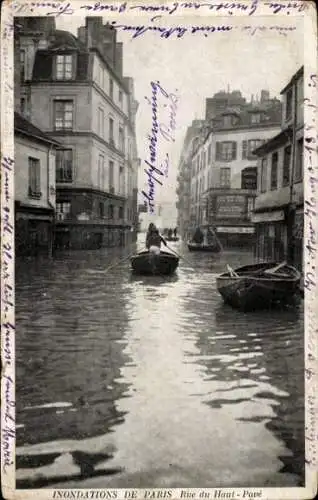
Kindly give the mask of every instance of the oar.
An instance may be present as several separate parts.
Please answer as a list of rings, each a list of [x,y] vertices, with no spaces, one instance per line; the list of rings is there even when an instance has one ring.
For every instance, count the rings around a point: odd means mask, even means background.
[[[178,257],[182,259],[186,262],[192,267],[193,267],[193,263],[192,263],[189,261],[183,256],[179,254],[170,247],[167,244],[166,247]]]
[[[133,256],[137,251],[138,254],[138,250],[137,250],[120,260],[114,264],[111,265],[105,269],[105,272],[109,271],[110,269],[114,268],[118,265],[119,265]]]

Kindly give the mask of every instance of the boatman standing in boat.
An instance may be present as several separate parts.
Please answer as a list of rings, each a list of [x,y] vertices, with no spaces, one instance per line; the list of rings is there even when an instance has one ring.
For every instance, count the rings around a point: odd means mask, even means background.
[[[163,237],[160,235],[158,230],[155,225],[151,223],[148,228],[148,230],[146,240],[146,247],[149,251],[150,252],[154,254],[159,254],[160,252],[161,243],[164,243],[165,247],[167,244]]]

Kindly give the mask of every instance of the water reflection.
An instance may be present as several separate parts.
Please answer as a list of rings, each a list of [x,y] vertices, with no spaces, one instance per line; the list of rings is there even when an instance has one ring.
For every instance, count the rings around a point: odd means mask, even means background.
[[[232,266],[248,264],[252,255],[238,252],[215,256],[187,252],[176,243],[172,248],[185,255],[176,274],[168,278],[132,276],[127,262],[105,273],[116,253],[102,251],[65,254],[50,262],[32,261],[22,264],[17,275],[17,358],[18,402],[17,471],[18,487],[55,486],[72,487],[140,487],[291,486],[302,484],[304,456],[303,435],[303,306],[289,310],[246,314],[224,307],[214,285],[216,277],[230,261]],[[115,256],[120,261],[124,254]]]

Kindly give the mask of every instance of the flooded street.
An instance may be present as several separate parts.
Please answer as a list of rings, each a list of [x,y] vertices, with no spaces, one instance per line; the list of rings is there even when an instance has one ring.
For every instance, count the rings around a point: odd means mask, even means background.
[[[129,249],[95,251],[58,254],[54,260],[28,260],[18,263],[16,272],[17,482],[17,487],[65,487],[120,488],[137,487],[300,486],[304,484],[303,331],[303,304],[283,310],[244,314],[224,305],[216,289],[216,276],[225,270],[227,261],[233,267],[250,262],[254,258],[247,252],[228,251],[221,255],[190,253],[179,242],[170,245],[184,256],[174,277],[132,277],[129,260],[105,273],[107,266],[129,253]]]

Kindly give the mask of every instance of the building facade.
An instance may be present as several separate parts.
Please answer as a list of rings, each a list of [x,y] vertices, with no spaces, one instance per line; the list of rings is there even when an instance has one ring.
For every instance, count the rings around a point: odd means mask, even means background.
[[[192,157],[195,145],[198,143],[198,136],[204,123],[202,120],[194,120],[191,125],[187,130],[182,149],[178,168],[177,185],[176,193],[178,198],[176,203],[177,211],[177,226],[182,239],[187,239],[190,233],[191,225],[191,200],[190,202],[191,194],[191,179]]]
[[[116,31],[103,23],[103,17],[86,17],[86,24],[78,29],[77,37],[65,31],[56,30],[54,25],[37,43],[35,35],[41,28],[42,17],[36,27],[33,22],[34,18],[22,18],[21,53],[24,81],[21,91],[25,111],[35,124],[62,144],[56,155],[56,222],[55,243],[57,248],[75,248],[90,249],[112,246],[122,246],[134,239],[137,228],[137,181],[138,163],[135,133],[135,118],[138,106],[134,98],[132,81],[122,76],[122,44],[116,42]]]
[[[281,110],[281,102],[276,99],[269,99],[268,92],[262,91],[261,102],[246,103],[238,91],[234,91],[235,97],[239,103],[235,106],[226,107],[216,115],[212,115],[213,111],[222,109],[219,100],[219,92],[216,106],[212,106],[213,101],[209,100],[208,120],[196,140],[192,159],[191,182],[191,193],[190,197],[191,209],[190,217],[192,231],[198,226],[210,225],[214,227],[223,245],[254,245],[254,226],[251,220],[257,188],[257,158],[253,151],[280,130]],[[226,102],[223,98],[222,105]]]
[[[304,116],[303,107],[304,93],[303,68],[300,68],[293,76],[281,93],[283,100],[283,112],[280,132],[274,137],[261,146],[256,152],[259,158],[258,173],[258,190],[253,218],[256,228],[256,257],[260,260],[273,260],[278,261],[287,260],[301,270],[303,269],[303,227],[304,205],[303,166],[303,142]]]
[[[26,112],[24,94],[20,92],[25,78],[23,60],[20,43],[20,31],[19,20],[15,21],[14,52],[14,95],[15,99],[14,128],[15,170],[14,174],[15,188],[15,252],[17,256],[44,255],[52,255],[53,250],[56,198],[55,180],[56,168],[56,151],[60,146],[59,142],[55,140],[32,123],[24,114]],[[36,41],[50,30],[51,21],[46,20],[43,26],[43,30],[35,40]]]

